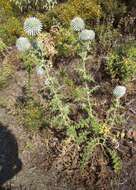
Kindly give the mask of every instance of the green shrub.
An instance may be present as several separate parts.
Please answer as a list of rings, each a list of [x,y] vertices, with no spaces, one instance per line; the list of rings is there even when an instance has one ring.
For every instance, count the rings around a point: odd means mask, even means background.
[[[0,24],[0,38],[2,38],[4,42],[8,45],[14,44],[16,40],[17,37],[23,34],[23,30],[22,25],[19,20],[15,17],[11,17],[7,18],[8,19],[2,21]]]
[[[95,19],[101,16],[101,7],[98,5],[96,0],[69,0],[69,1],[65,3],[61,3],[56,6],[50,11],[47,12],[47,14],[43,15],[43,23],[48,27],[52,26],[54,23],[55,22],[59,22],[63,25],[64,25],[68,26],[70,22],[75,16],[79,16],[84,19],[86,20]]]
[[[21,54],[20,57],[23,62],[25,67],[28,72],[35,66],[38,65],[40,65],[41,61],[40,60],[36,54],[37,52],[33,50],[28,50],[30,51],[27,51]]]
[[[23,30],[22,31],[22,26],[19,19],[17,17],[17,12],[9,1],[10,0],[3,1],[5,0],[0,0],[0,14],[1,12],[0,17],[0,38],[2,38],[5,44],[10,45],[14,43],[16,39],[16,37],[21,35]]]
[[[76,11],[75,13],[85,20],[89,20],[90,19],[95,18],[95,19],[101,16],[101,8],[98,4],[96,0],[69,0],[70,7],[74,10],[72,11]]]
[[[124,45],[119,47],[115,50],[109,54],[107,64],[107,69],[112,78],[117,78],[121,80],[127,81],[132,79],[136,74],[136,47],[133,43],[133,47],[132,45],[126,46]]]
[[[99,2],[102,8],[103,15],[106,19],[107,15],[111,15],[113,18],[113,16],[115,17],[119,17],[123,15],[126,11],[126,7],[125,4],[120,1],[116,0],[108,0],[102,1],[104,0],[99,0]]]
[[[127,54],[128,52],[128,57],[134,60],[135,62],[136,60],[136,45],[134,46],[132,46],[129,48]]]
[[[77,38],[76,34],[75,34],[69,29],[60,28],[59,32],[56,34],[55,39],[56,49],[58,53],[59,56],[65,56],[63,57],[74,56],[76,54],[79,44],[77,42]]]
[[[8,14],[12,12],[12,6],[10,2],[9,1],[9,0],[4,1],[6,0],[0,0],[0,8],[1,12],[3,9],[6,13],[7,14]],[[1,16],[2,16],[2,15],[1,14]]]
[[[67,2],[63,3],[61,3],[56,6],[50,11],[49,11],[45,14],[41,16],[43,19],[43,23],[45,23],[45,26],[49,27],[53,25],[56,21],[60,22],[63,25],[69,25],[69,23],[75,16],[79,16],[89,23],[91,19],[92,20],[95,19],[102,17],[107,17],[107,15],[111,15],[115,17],[119,17],[125,13],[126,11],[126,6],[122,3],[121,3],[116,0],[105,0],[107,1],[99,0],[100,1],[94,0],[68,0]]]

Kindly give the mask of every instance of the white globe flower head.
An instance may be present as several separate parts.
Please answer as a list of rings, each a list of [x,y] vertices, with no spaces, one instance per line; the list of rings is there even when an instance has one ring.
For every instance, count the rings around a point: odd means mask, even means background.
[[[36,68],[37,75],[42,76],[44,75],[44,68],[43,70],[42,66]]]
[[[42,24],[40,20],[35,17],[29,17],[31,18],[27,18],[24,23],[24,29],[27,34],[31,36],[34,36],[38,34],[42,31]]]
[[[75,17],[71,22],[71,26],[73,30],[78,32],[84,30],[85,28],[85,24],[83,19],[79,17]]]
[[[113,95],[117,98],[119,98],[123,97],[126,93],[126,87],[124,86],[116,86],[114,90],[113,91]]]
[[[95,32],[92,30],[85,29],[84,31],[83,29],[82,33],[81,31],[79,35],[79,39],[83,41],[88,41],[96,39],[95,38]]]
[[[16,46],[18,50],[24,52],[30,49],[31,48],[31,44],[28,39],[29,38],[21,37],[19,38],[18,38],[16,42]]]

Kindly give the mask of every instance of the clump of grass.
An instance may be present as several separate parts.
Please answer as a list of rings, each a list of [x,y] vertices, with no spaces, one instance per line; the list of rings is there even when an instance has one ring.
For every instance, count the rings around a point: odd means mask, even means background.
[[[13,77],[14,70],[13,66],[8,63],[4,63],[4,65],[3,63],[0,69],[0,89],[4,88],[9,84],[9,80]]]
[[[6,50],[7,46],[6,45],[0,37],[0,54],[3,54],[4,50]]]

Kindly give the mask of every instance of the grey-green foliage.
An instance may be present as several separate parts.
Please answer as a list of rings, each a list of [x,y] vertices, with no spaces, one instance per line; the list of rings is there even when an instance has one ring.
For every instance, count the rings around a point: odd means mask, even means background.
[[[93,151],[95,151],[96,146],[100,144],[99,139],[100,138],[94,138],[96,139],[92,139],[89,141],[84,149],[84,151],[82,156],[81,165],[82,170],[83,169],[89,160],[92,155]]]
[[[115,173],[119,174],[122,168],[122,163],[121,159],[118,154],[117,151],[113,150],[108,149],[110,150],[109,151],[112,161],[113,166]]]
[[[57,91],[56,91],[54,95],[52,100],[51,101],[52,110],[53,112],[57,112],[57,116],[52,120],[53,123],[56,122],[54,123],[59,125],[57,126],[66,126],[70,124],[68,124],[69,122],[69,117],[68,119],[69,110],[69,106],[64,104],[62,97],[63,98]]]
[[[45,10],[53,8],[56,3],[57,5],[57,0],[10,0],[11,4],[12,3],[16,6],[22,11],[27,10],[34,10],[32,9],[39,10]]]
[[[117,98],[114,100],[113,101],[110,108],[107,113],[106,122],[106,123],[112,127],[115,126],[122,126],[125,122],[124,114],[122,113],[121,115],[120,110],[123,108],[120,103],[120,99],[118,98]]]
[[[85,118],[87,119],[82,118],[77,122],[73,122],[75,123],[70,126],[69,127],[67,130],[68,137],[69,135],[74,141],[80,145],[82,143],[87,141],[87,136],[91,131],[90,125],[91,126],[90,118]],[[79,131],[81,132],[78,132]]]
[[[45,75],[46,75],[48,80],[48,84],[45,86],[50,89],[50,91],[53,96],[53,97],[49,104],[50,104],[52,114],[51,125],[54,126],[61,128],[64,127],[68,127],[70,123],[70,121],[68,115],[70,111],[69,109],[69,105],[64,103],[63,99],[64,99],[63,93],[61,93],[61,85],[60,85],[58,80],[52,76],[50,72],[51,68],[47,65],[45,67]]]
[[[41,61],[42,60],[38,57],[37,52],[38,54],[37,50],[32,49],[32,50],[27,51],[21,54],[20,56],[23,61],[24,65],[28,72],[30,72],[30,69],[31,71],[33,67],[37,65],[40,65]]]

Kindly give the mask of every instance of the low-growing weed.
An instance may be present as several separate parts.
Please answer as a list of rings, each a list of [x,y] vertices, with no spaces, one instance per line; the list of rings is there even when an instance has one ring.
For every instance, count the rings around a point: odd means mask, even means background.
[[[114,50],[114,51],[109,54],[107,62],[107,70],[111,77],[111,78],[115,79],[119,79],[124,81],[128,81],[134,78],[136,74],[136,66],[135,62],[136,60],[135,55],[135,51],[136,49],[135,44],[130,44],[130,46],[126,46],[128,45],[124,46],[126,47],[120,46]]]

